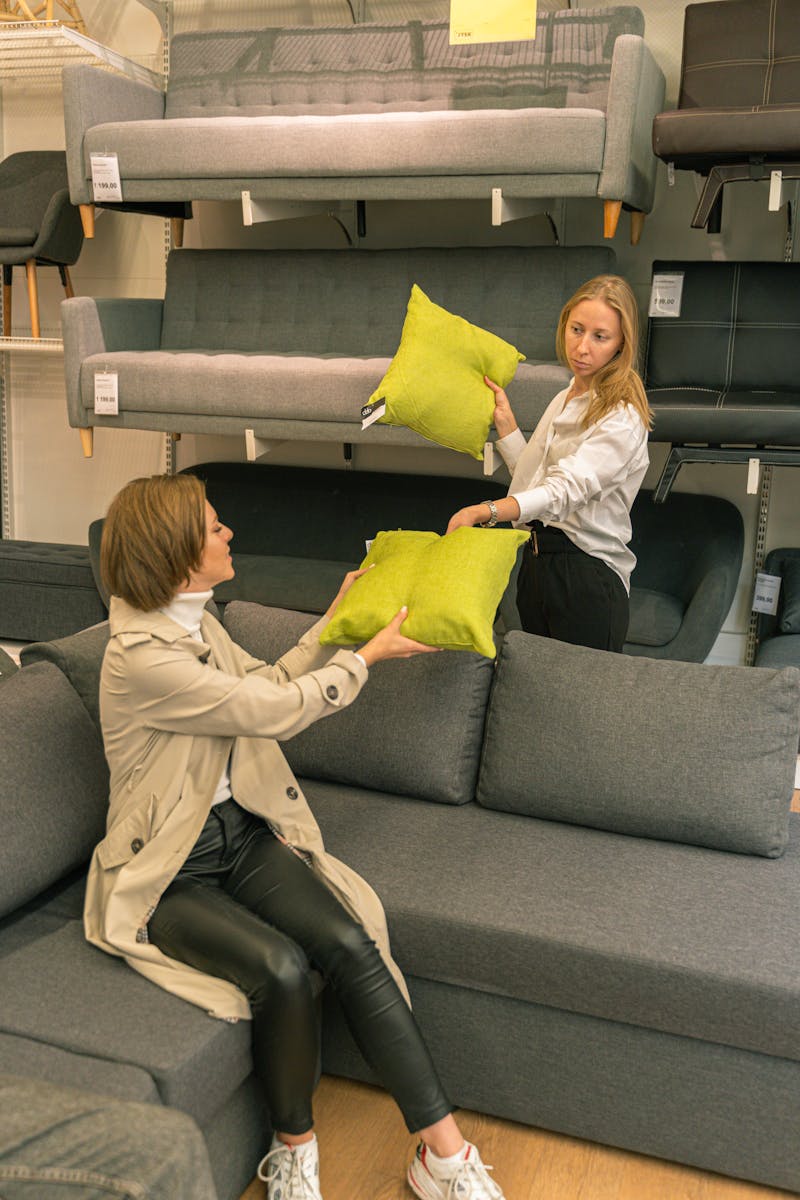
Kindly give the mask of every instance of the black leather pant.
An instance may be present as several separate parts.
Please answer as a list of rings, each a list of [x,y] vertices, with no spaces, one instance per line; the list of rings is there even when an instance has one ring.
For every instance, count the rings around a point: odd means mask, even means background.
[[[236,984],[248,997],[252,1010],[254,1066],[265,1092],[274,1129],[291,1134],[305,1133],[313,1124],[311,1101],[319,1053],[319,1027],[309,971],[311,964],[332,984],[353,1035],[366,1061],[397,1102],[411,1132],[431,1125],[452,1111],[414,1018],[374,943],[317,876],[257,818],[230,800],[213,807],[199,838],[182,869],[162,897],[148,925],[150,941],[170,957]]]

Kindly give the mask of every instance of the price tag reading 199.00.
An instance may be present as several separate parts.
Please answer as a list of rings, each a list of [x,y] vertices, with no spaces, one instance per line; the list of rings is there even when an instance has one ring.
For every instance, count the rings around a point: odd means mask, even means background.
[[[100,203],[104,201],[113,202],[119,202],[123,200],[117,153],[105,154],[92,153],[90,157],[92,177],[93,197],[94,201]]]

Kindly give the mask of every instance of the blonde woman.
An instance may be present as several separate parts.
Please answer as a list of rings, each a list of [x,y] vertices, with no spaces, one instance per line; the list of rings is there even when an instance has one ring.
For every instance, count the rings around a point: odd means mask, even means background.
[[[531,531],[518,576],[517,605],[525,632],[621,653],[628,627],[630,578],[636,560],[628,545],[631,537],[630,509],[649,465],[647,437],[653,421],[638,369],[638,308],[629,284],[619,276],[603,275],[584,283],[561,310],[556,337],[557,356],[574,373],[569,385],[552,400],[528,443],[520,431],[505,391],[487,378],[486,382],[495,394],[494,425],[499,436],[496,444],[512,475],[508,497],[465,507],[451,517],[447,533],[463,525],[493,526],[500,520]]]
[[[406,1177],[421,1200],[503,1200],[473,1145],[464,1141],[410,1008],[405,982],[391,956],[384,913],[377,895],[361,877],[326,851],[318,826],[278,744],[356,699],[374,663],[432,650],[402,635],[405,608],[358,651],[321,647],[318,635],[358,573],[350,572],[326,614],[274,666],[253,658],[234,642],[205,607],[217,584],[232,577],[231,530],[220,521],[196,476],[180,475],[135,479],[113,499],[102,531],[101,570],[111,593],[110,634],[100,679],[100,717],[112,784],[106,836],[96,849],[87,881],[84,928],[91,943],[123,958],[146,978],[224,1020],[251,1019],[255,1075],[261,1082],[274,1134],[258,1173],[267,1185],[267,1200],[321,1200],[317,1143],[313,1128],[312,1095],[318,1058],[318,1028],[310,972],[315,966],[335,990],[359,1048],[396,1101],[419,1146]]]

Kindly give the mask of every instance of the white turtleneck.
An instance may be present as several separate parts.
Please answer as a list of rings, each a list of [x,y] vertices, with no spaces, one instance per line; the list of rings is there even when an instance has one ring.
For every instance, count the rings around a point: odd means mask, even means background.
[[[208,590],[203,592],[188,592],[178,593],[168,605],[161,607],[159,611],[186,630],[196,641],[203,641],[200,630],[201,620],[206,603],[213,597],[213,590]],[[230,762],[229,760],[216,786],[212,804],[218,804],[233,797],[230,785]]]

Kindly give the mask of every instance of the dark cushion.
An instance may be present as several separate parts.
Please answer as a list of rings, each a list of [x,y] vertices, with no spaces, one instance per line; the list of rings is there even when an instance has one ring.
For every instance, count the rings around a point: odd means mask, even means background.
[[[779,634],[800,634],[800,558],[788,559],[784,564],[781,589],[780,614],[778,624]]]
[[[117,957],[108,955],[86,942],[81,922],[71,921],[57,931],[5,957],[0,975],[0,1031],[18,1037],[35,1038],[72,1054],[117,1060],[147,1072],[156,1082],[162,1102],[187,1111],[203,1125],[247,1077],[252,1069],[250,1021],[231,1023],[213,1019],[205,1011],[153,985]]]
[[[650,1029],[797,1061],[800,1057],[800,984],[796,964],[798,873],[800,869],[800,815],[792,815],[790,844],[781,859],[755,858],[571,826],[468,805],[453,809],[314,781],[305,788],[330,851],[345,860],[374,886],[386,907],[394,955],[413,985],[415,978],[437,981],[453,989],[468,989]],[[528,741],[542,751],[535,717],[526,719]]]
[[[4,763],[0,784],[0,916],[11,911],[87,860],[98,840],[104,835],[109,783],[108,772],[99,735],[73,687],[53,664],[37,663],[17,673],[0,688],[0,762]]]
[[[619,655],[515,632],[505,637],[489,708],[477,800],[488,807],[636,835],[770,857],[780,856],[786,844],[800,724],[800,672],[793,669],[754,671],[750,668],[694,664]]]
[[[630,598],[630,617],[626,641],[647,646],[662,646],[672,641],[680,630],[685,610],[685,606],[674,596],[647,588],[632,588]]]
[[[794,634],[771,637],[764,640],[760,645],[756,654],[755,665],[759,667],[766,667],[775,668],[791,666],[800,668],[800,634]]]
[[[355,555],[352,561],[344,562],[276,555],[240,554],[233,552],[235,575],[232,580],[223,582],[215,588],[215,599],[223,604],[235,600],[247,600],[258,604],[319,614],[326,611],[347,572],[358,566],[363,555]]]
[[[299,776],[333,780],[451,804],[462,804],[474,798],[486,703],[493,673],[491,660],[470,652],[446,652],[378,663],[371,669],[368,683],[352,705],[281,744],[293,771]],[[232,638],[253,655],[272,663],[297,642],[314,619],[306,615],[235,601],[225,606],[224,623]]]
[[[71,636],[48,642],[38,642],[22,648],[20,655],[21,665],[26,668],[34,662],[46,661],[54,664],[65,674],[83,702],[96,727],[100,729],[99,710],[99,680],[104,652],[109,638],[109,623],[105,621]]]

